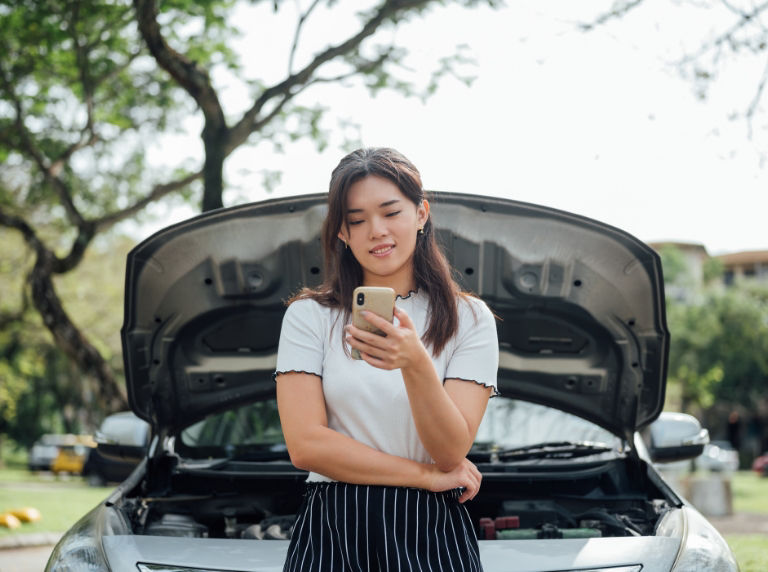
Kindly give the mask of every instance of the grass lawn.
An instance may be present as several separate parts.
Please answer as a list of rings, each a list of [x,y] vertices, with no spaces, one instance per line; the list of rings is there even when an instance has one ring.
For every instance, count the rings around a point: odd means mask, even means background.
[[[765,535],[753,534],[755,535],[727,535],[725,538],[732,550],[740,567],[740,572],[763,572],[768,570],[768,537]]]
[[[768,515],[768,478],[759,476],[753,471],[739,471],[732,476],[731,485],[732,491],[733,509],[735,513],[744,512],[755,513]]]
[[[740,471],[732,476],[731,483],[733,505],[734,513],[754,513],[768,515],[768,478],[761,477],[752,471]],[[768,570],[768,535],[760,534],[730,534],[725,537],[734,554],[742,572],[763,572]]]
[[[56,478],[50,475],[42,475],[32,474],[23,469],[0,469],[0,512],[16,508],[33,507],[39,510],[42,516],[40,521],[32,523],[22,523],[21,527],[14,529],[0,528],[0,537],[39,532],[64,532],[89,510],[95,506],[111,492],[112,487],[89,487],[80,477]]]

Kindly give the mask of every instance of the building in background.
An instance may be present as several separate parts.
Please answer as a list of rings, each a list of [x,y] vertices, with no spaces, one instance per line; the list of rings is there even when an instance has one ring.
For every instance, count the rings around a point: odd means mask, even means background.
[[[743,279],[754,279],[768,282],[768,250],[760,250],[756,251],[744,251],[720,255],[715,258],[720,260],[723,266],[723,278],[726,285],[732,284],[736,281]]]

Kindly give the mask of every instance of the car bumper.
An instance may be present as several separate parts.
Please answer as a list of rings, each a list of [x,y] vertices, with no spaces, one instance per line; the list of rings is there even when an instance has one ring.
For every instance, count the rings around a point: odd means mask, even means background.
[[[480,541],[481,558],[486,572],[514,571],[519,572],[540,572],[544,570],[565,570],[630,566],[642,564],[642,571],[671,570],[680,545],[679,539],[652,537],[626,537],[628,538],[488,541]],[[201,570],[278,572],[282,570],[288,541],[277,541],[184,538],[125,535],[104,537],[104,547],[111,569],[116,572],[136,572],[138,563],[152,564],[155,571],[167,566],[169,571],[187,568]]]

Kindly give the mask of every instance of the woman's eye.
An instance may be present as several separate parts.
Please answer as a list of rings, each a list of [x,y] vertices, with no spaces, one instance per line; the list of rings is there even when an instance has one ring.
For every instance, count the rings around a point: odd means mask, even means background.
[[[352,226],[357,225],[363,222],[362,220],[357,220],[355,221],[349,221],[349,225]]]
[[[385,216],[390,217],[395,216],[399,214],[400,214],[401,211],[394,211],[389,213]]]

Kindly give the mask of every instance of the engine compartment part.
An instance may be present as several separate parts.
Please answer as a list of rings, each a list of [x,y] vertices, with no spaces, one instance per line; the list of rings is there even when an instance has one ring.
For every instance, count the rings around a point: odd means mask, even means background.
[[[651,478],[636,470],[628,471],[625,459],[588,466],[579,471],[564,471],[553,478],[552,474],[528,474],[486,475],[479,494],[466,505],[480,540],[512,540],[516,539],[620,537],[653,535],[659,518],[673,507]],[[164,491],[148,495],[140,487],[123,497],[120,508],[135,533],[141,535],[267,540],[290,538],[294,520],[304,494],[304,481],[300,473],[285,474],[283,478],[242,471],[244,464],[235,472],[177,470],[169,480],[163,482]]]

